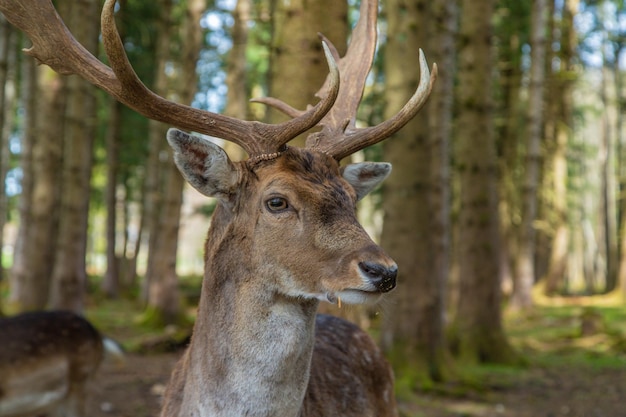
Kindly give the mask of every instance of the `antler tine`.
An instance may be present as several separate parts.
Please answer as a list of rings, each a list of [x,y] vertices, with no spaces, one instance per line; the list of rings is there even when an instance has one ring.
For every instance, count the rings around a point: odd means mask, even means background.
[[[359,150],[384,140],[400,129],[413,118],[426,102],[437,76],[437,66],[433,65],[432,75],[429,71],[423,52],[419,49],[420,71],[420,82],[413,96],[395,116],[377,126],[357,130],[355,124],[356,114],[361,100],[367,76],[374,58],[377,37],[376,26],[378,7],[378,0],[362,0],[359,20],[353,32],[351,41],[345,56],[338,60],[342,82],[339,94],[334,106],[319,123],[323,129],[319,132],[313,133],[307,138],[306,146],[328,154],[339,160]],[[279,100],[271,98],[255,100],[272,106],[294,118],[302,112],[293,108]],[[326,97],[329,79],[316,95],[320,97]],[[331,43],[322,36],[323,41]],[[337,54],[333,47],[334,55]]]
[[[322,35],[318,33],[318,35],[321,39],[325,56],[329,65],[330,71],[324,84],[320,90],[315,95],[323,100],[329,95],[327,92],[320,94],[321,91],[328,90],[328,85],[337,86],[341,71],[341,61],[336,50],[332,42]],[[251,98],[251,102],[264,104],[275,108],[290,117],[296,118],[305,113],[305,111],[296,109],[283,101],[273,97],[261,97],[257,98]],[[343,87],[339,87],[337,91],[333,91],[332,94],[337,94],[341,97],[340,93]],[[327,117],[331,110],[323,117]],[[337,103],[335,99],[335,106]]]
[[[353,31],[350,44],[344,57],[340,58],[336,49],[328,39],[321,34],[319,36],[324,44],[328,44],[331,55],[337,60],[341,77],[341,83],[339,94],[333,107],[324,117],[319,124],[323,129],[319,132],[309,135],[306,142],[306,146],[315,149],[325,149],[331,142],[343,139],[345,130],[354,128],[357,110],[362,97],[364,86],[374,58],[377,36],[377,28],[378,0],[363,0],[360,7],[360,17]],[[281,101],[274,98],[264,98],[253,100],[273,107],[292,117],[296,117],[303,112],[294,108]],[[332,80],[328,77],[321,89],[316,93],[316,97],[324,98],[329,95],[329,88]]]
[[[316,125],[332,106],[336,97],[336,92],[323,99],[314,107],[287,122],[275,125],[251,121],[245,121],[172,102],[153,93],[138,79],[127,58],[114,21],[115,0],[106,0],[102,13],[102,24],[103,40],[112,69],[101,62],[76,41],[59,16],[50,0],[0,0],[0,10],[11,23],[26,33],[33,43],[27,53],[61,74],[77,74],[102,89],[115,98],[148,118],[171,124],[177,127],[222,138],[240,145],[251,156],[275,153],[294,137]],[[334,90],[338,90],[339,78],[336,74]],[[332,59],[328,61],[332,71],[336,65]]]
[[[378,9],[378,0],[363,0],[360,7],[360,17],[353,31],[352,38],[347,52],[344,58],[339,58],[339,54],[333,44],[323,34],[318,34],[322,41],[328,59],[329,55],[338,61],[339,72],[341,76],[341,85],[334,105],[318,124],[323,127],[322,131],[308,136],[306,143],[306,147],[317,148],[322,142],[331,141],[341,136],[348,125],[354,126],[358,106],[361,99],[366,79],[373,61],[376,46],[377,32],[376,24]],[[253,99],[252,101],[262,103],[273,107],[291,117],[297,117],[304,112],[294,108],[280,100],[270,97]],[[332,78],[330,73],[324,84],[315,95],[322,99],[327,99],[331,93]]]
[[[291,120],[282,123],[278,125],[268,125],[273,127],[284,126],[287,130],[291,128],[293,131],[289,133],[282,132],[276,127],[274,135],[278,136],[274,141],[283,145],[298,135],[315,126],[333,109],[339,96],[341,86],[340,81],[340,70],[334,58],[331,50],[329,46],[326,42],[322,42],[324,52],[329,68],[329,73],[327,78],[328,88],[328,92],[317,105],[303,112],[298,111],[298,113],[293,115]],[[306,119],[306,125],[303,123]]]
[[[333,105],[336,95],[331,95],[306,112],[302,112],[298,117],[283,123],[274,125],[251,121],[244,121],[231,117],[200,110],[172,102],[157,95],[145,87],[135,73],[129,62],[118,33],[113,15],[115,0],[106,0],[102,15],[102,23],[103,43],[113,70],[128,92],[139,92],[140,102],[150,113],[149,117],[158,120],[168,122],[176,126],[219,137],[238,144],[252,156],[274,154],[282,149],[285,144],[298,135],[316,125],[319,121]],[[331,74],[338,71],[332,69],[337,66],[329,59],[329,66]],[[339,78],[338,73],[334,79],[335,88],[338,89]],[[188,122],[192,126],[185,126]]]
[[[428,65],[425,57],[423,51],[419,48],[420,74],[420,80],[415,92],[409,100],[398,113],[391,118],[375,126],[359,129],[346,129],[342,135],[334,138],[334,141],[328,140],[318,141],[313,147],[334,157],[335,159],[340,160],[351,154],[381,141],[391,136],[404,126],[419,112],[426,102],[431,92],[437,77],[437,65],[433,63],[432,72],[429,72]]]
[[[314,148],[318,145],[320,140],[325,141],[334,141],[343,134],[345,129],[355,126],[357,111],[363,94],[365,83],[374,59],[377,41],[377,30],[378,0],[362,0],[360,7],[360,13],[358,21],[353,30],[349,46],[344,57],[338,60],[342,82],[340,91],[334,107],[322,120],[319,124],[323,127],[320,134],[314,134],[308,137],[305,146]],[[325,97],[328,93],[329,79],[317,93],[317,97]],[[338,57],[338,51],[333,47],[334,54]]]

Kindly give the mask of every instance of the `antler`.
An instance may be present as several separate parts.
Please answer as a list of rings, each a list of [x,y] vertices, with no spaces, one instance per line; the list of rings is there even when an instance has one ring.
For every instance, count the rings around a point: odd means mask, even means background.
[[[288,141],[316,125],[332,107],[339,90],[339,73],[329,48],[324,45],[330,71],[330,91],[317,105],[286,122],[279,124],[267,124],[254,121],[245,121],[175,103],[155,94],[141,82],[130,64],[126,55],[114,21],[115,0],[106,0],[103,8],[101,22],[104,47],[110,62],[110,68],[97,59],[76,40],[67,28],[49,0],[0,0],[0,10],[11,23],[26,33],[33,43],[33,47],[24,51],[61,74],[77,74],[102,89],[115,98],[148,118],[167,123],[177,127],[222,138],[240,145],[252,158],[279,152]]]
[[[427,101],[437,76],[437,65],[433,65],[432,73],[429,72],[427,62],[421,49],[419,50],[420,70],[420,79],[418,87],[412,97],[398,113],[390,119],[376,126],[360,129],[356,128],[355,123],[357,110],[362,97],[366,79],[372,64],[376,47],[378,0],[362,0],[359,20],[353,32],[351,41],[345,56],[340,59],[336,50],[332,47],[333,55],[338,64],[342,81],[338,96],[333,107],[318,124],[323,127],[320,132],[313,133],[307,138],[306,146],[326,153],[339,160],[359,150],[384,140],[399,130],[415,116]],[[292,117],[300,117],[304,112],[293,108],[279,100],[272,98],[262,98],[253,100],[274,107]],[[315,96],[326,98],[330,92],[331,79],[327,78],[326,83]],[[329,41],[322,37],[325,42],[332,46]]]

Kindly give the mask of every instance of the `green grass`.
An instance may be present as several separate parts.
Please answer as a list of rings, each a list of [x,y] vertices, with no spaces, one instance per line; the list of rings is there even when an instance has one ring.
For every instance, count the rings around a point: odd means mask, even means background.
[[[424,401],[425,396],[434,396],[444,403],[446,398],[461,401],[468,398],[489,403],[491,396],[500,391],[514,389],[519,386],[532,385],[541,374],[538,370],[578,369],[590,372],[598,372],[608,369],[626,369],[626,306],[595,304],[593,298],[582,303],[556,306],[543,305],[523,314],[505,314],[505,327],[509,340],[514,347],[524,357],[524,363],[516,366],[485,364],[454,364],[452,377],[446,381],[429,385],[413,383],[418,381],[400,380],[398,398],[406,404],[414,404]],[[592,324],[591,331],[583,332],[583,321]],[[412,417],[420,414],[406,413]],[[412,391],[406,387],[414,387]]]
[[[522,352],[532,363],[542,366],[581,366],[593,368],[626,366],[626,308],[614,306],[577,305],[579,306],[539,306],[530,315],[507,317],[506,326],[512,344]],[[583,330],[584,323],[588,323],[592,328],[586,334]]]

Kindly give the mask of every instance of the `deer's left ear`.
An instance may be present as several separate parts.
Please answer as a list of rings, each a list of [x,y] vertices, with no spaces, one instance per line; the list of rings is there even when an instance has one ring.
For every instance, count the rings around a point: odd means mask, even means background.
[[[363,163],[350,164],[342,168],[342,174],[344,178],[354,189],[357,195],[357,200],[361,199],[377,186],[390,174],[392,167],[390,163],[361,162]]]

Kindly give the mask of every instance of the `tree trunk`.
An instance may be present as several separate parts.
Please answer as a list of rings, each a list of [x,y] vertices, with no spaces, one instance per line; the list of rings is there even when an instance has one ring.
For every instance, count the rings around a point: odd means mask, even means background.
[[[174,165],[171,153],[168,153],[169,157],[163,169],[164,175],[164,190],[157,219],[159,226],[151,231],[151,242],[148,263],[147,279],[149,283],[147,318],[159,322],[172,323],[180,320],[181,308],[178,290],[178,278],[176,272],[176,259],[178,243],[178,234],[182,201],[182,191],[184,187],[184,180]],[[184,24],[182,55],[177,58],[180,65],[180,77],[175,84],[182,86],[178,90],[180,102],[190,104],[196,91],[197,78],[195,69],[202,43],[202,32],[200,26],[200,20],[205,7],[205,0],[187,0],[186,23]],[[162,82],[166,88],[169,81],[166,77]],[[166,37],[167,31],[158,35]],[[160,138],[165,143],[165,134]],[[158,73],[157,77],[165,76]],[[163,40],[163,49],[166,44]],[[162,16],[168,17],[169,13]]]
[[[95,135],[96,104],[95,87],[88,82],[78,77],[70,77],[67,81],[67,106],[65,115],[64,132],[65,143],[63,167],[63,191],[61,199],[61,210],[56,257],[52,277],[52,284],[49,305],[55,309],[65,309],[81,312],[84,306],[83,299],[86,283],[86,254],[92,160],[93,143]],[[77,40],[93,53],[97,55],[98,39],[99,0],[72,1],[66,20]]]
[[[390,293],[389,313],[385,314],[382,329],[383,343],[390,356],[400,380],[410,377],[412,384],[443,379],[445,374],[444,307],[444,284],[447,277],[447,162],[447,132],[439,125],[439,136],[433,140],[429,129],[430,111],[425,107],[420,114],[384,145],[384,159],[394,164],[394,172],[385,183],[383,205],[385,216],[381,244],[399,265],[401,290]],[[404,1],[387,0],[386,7],[388,28],[385,61],[387,118],[395,114],[409,98],[418,83],[418,57],[416,52],[420,46],[426,47],[428,43],[427,25],[419,23],[429,21],[427,2],[422,0]],[[451,108],[449,99],[444,97],[437,109],[449,113],[440,117],[449,117]],[[445,2],[439,2],[439,17],[450,18]],[[433,118],[433,125],[441,122]],[[449,84],[437,87],[445,89]]]
[[[117,237],[118,203],[117,194],[120,183],[120,160],[119,156],[122,125],[122,104],[115,100],[111,100],[109,106],[109,115],[108,128],[105,136],[106,156],[106,175],[107,181],[105,187],[106,227],[106,269],[101,286],[102,290],[107,297],[115,298],[119,295],[120,285],[120,269],[124,266],[117,252]],[[124,28],[123,24],[125,20],[122,15],[125,11],[127,6],[126,0],[119,0],[120,8],[118,12],[117,23],[118,32],[121,39],[124,39]]]
[[[269,85],[269,96],[276,97],[298,109],[306,109],[306,105],[317,103],[314,95],[320,88],[327,77],[328,69],[318,32],[328,37],[338,50],[342,57],[345,52],[346,40],[348,35],[347,16],[347,2],[330,0],[311,1],[305,0],[273,0],[272,5],[273,32],[270,56]],[[285,120],[285,116],[275,110],[269,110],[270,120],[274,122]],[[304,138],[302,135],[293,142],[298,145],[304,145]]]
[[[518,235],[519,222],[515,220],[520,210],[519,205],[519,189],[521,165],[520,158],[520,143],[522,139],[523,123],[520,116],[522,112],[521,94],[522,78],[522,61],[521,45],[526,42],[527,23],[530,18],[525,2],[510,0],[502,4],[515,19],[504,19],[497,28],[498,32],[497,36],[501,41],[498,50],[498,60],[500,93],[501,97],[498,103],[498,110],[500,114],[495,115],[496,119],[500,118],[504,121],[496,127],[496,139],[499,161],[499,192],[500,196],[499,207],[503,244],[500,251],[500,265],[502,276],[502,289],[505,294],[511,295],[513,286],[513,272],[515,268],[515,257]]]
[[[600,95],[604,109],[602,116],[602,129],[600,145],[601,182],[600,186],[601,200],[599,217],[600,223],[598,242],[600,246],[600,255],[605,257],[605,272],[603,288],[593,288],[594,292],[600,289],[607,291],[613,290],[617,284],[618,266],[617,222],[616,193],[617,187],[615,161],[616,135],[616,128],[618,115],[616,111],[616,86],[609,62],[603,62],[601,89]]]
[[[513,293],[511,303],[512,307],[518,309],[527,309],[533,305],[532,294],[532,289],[535,282],[535,225],[537,210],[537,190],[539,182],[539,174],[541,158],[541,140],[543,131],[544,95],[546,32],[546,0],[533,0],[531,22],[531,67],[527,116],[525,176],[522,196],[522,221],[520,229]]]
[[[251,8],[251,0],[238,0],[235,8],[233,11],[233,25],[231,33],[233,45],[228,55],[226,63],[226,79],[227,93],[226,104],[223,114],[245,120],[249,120],[249,92],[247,86],[247,80],[246,67],[247,63],[246,52],[248,41],[248,37]],[[224,148],[233,160],[241,160],[245,158],[245,152],[240,147],[229,142],[224,142]]]
[[[33,69],[33,76],[24,77],[33,83],[27,89],[27,119],[24,137],[25,146],[29,151],[22,156],[22,167],[25,176],[23,190],[20,203],[20,223],[11,280],[10,301],[15,311],[39,310],[46,306],[48,299],[51,275],[51,267],[54,263],[54,256],[58,225],[58,215],[63,129],[63,116],[65,105],[65,79],[47,67],[40,66]]]
[[[556,109],[553,92],[556,87],[553,78],[553,64],[555,57],[555,51],[551,48],[546,48],[545,73],[546,80],[544,100],[545,111],[543,137],[543,155],[538,200],[538,217],[542,227],[536,229],[535,274],[538,280],[537,284],[542,288],[545,284],[545,279],[548,268],[554,229],[552,229],[553,219],[552,202],[551,204],[552,194],[546,190],[551,190],[551,156],[555,148]],[[549,1],[547,5],[548,10],[547,31],[548,42],[551,46],[555,41],[554,37],[556,24],[555,5],[554,1]]]
[[[18,204],[19,219],[20,221],[15,243],[12,273],[10,275],[9,287],[10,303],[19,308],[21,296],[17,295],[26,290],[21,288],[24,283],[22,279],[26,276],[28,265],[28,258],[26,258],[26,246],[32,225],[31,214],[34,181],[33,162],[33,150],[35,138],[37,84],[36,75],[37,74],[35,61],[31,59],[26,59],[21,61],[21,70],[22,78],[20,95],[24,106],[24,129],[21,144],[20,167],[22,171],[22,192]]]
[[[432,266],[430,282],[436,310],[424,310],[431,313],[429,318],[432,322],[430,326],[432,339],[423,340],[428,346],[428,360],[435,364],[431,369],[431,376],[436,380],[446,379],[446,368],[450,368],[449,361],[446,357],[447,343],[445,336],[445,323],[447,284],[450,271],[451,246],[450,201],[450,145],[453,105],[456,46],[458,7],[456,0],[433,0],[428,39],[433,62],[439,63],[439,78],[430,99],[428,116],[429,120],[428,126],[430,165],[430,194],[428,200],[432,215],[430,222]]]
[[[568,140],[573,128],[573,104],[574,60],[576,45],[576,35],[573,24],[575,14],[578,8],[578,0],[567,0],[564,4],[561,23],[560,56],[560,65],[559,74],[555,74],[555,84],[553,101],[555,110],[554,137],[556,142],[550,157],[552,176],[553,204],[556,222],[554,227],[555,231],[544,290],[546,294],[553,294],[564,288],[564,281],[567,274],[567,260],[570,235],[569,230],[567,208],[567,150]]]
[[[516,355],[508,343],[502,327],[499,258],[500,239],[497,200],[497,171],[492,119],[491,97],[492,91],[492,63],[491,22],[494,5],[492,0],[464,0],[461,17],[458,83],[459,112],[456,162],[460,182],[459,241],[459,251],[460,289],[457,312],[451,335],[452,346],[461,360],[472,363],[479,362],[495,362],[504,363],[516,360]]]
[[[102,289],[105,295],[112,298],[116,298],[119,294],[120,286],[120,271],[121,263],[116,251],[117,235],[117,212],[118,208],[117,193],[119,182],[118,176],[119,172],[119,155],[121,127],[121,104],[113,99],[109,107],[109,115],[108,130],[106,134],[106,170],[107,180],[105,192],[105,204],[107,213],[106,224],[106,252],[107,268],[102,283]]]
[[[14,126],[14,120],[17,84],[16,73],[17,33],[9,23],[0,14],[0,103],[1,107],[0,112],[0,283],[4,278],[3,250],[4,246],[4,230],[8,213],[8,199],[6,187],[6,178],[9,167],[10,156],[9,143],[9,138]],[[0,300],[0,315],[1,317],[2,305]]]
[[[162,196],[164,179],[167,170],[163,166],[160,159],[166,148],[165,136],[168,126],[156,121],[150,120],[148,125],[149,149],[144,188],[144,213],[142,220],[143,237],[148,244],[148,252],[146,272],[142,289],[142,300],[149,303],[150,288],[153,284],[151,280],[156,279],[159,286],[158,275],[163,273],[153,265],[163,255],[157,246],[161,239],[160,220],[160,208],[162,204]],[[160,0],[159,5],[160,15],[157,25],[158,29],[154,55],[155,63],[155,74],[154,83],[151,88],[156,94],[166,97],[168,84],[164,67],[170,58],[170,39],[172,32],[172,0]]]
[[[622,117],[618,117],[616,126],[618,150],[618,168],[620,184],[618,197],[619,205],[619,237],[618,241],[619,245],[618,274],[616,278],[616,287],[612,290],[622,294],[623,298],[626,302],[626,195],[624,194],[626,190],[626,147],[624,143],[624,122]],[[616,83],[617,101],[618,105],[617,109],[620,116],[626,113],[626,98],[624,95],[624,81],[620,69],[619,60],[615,60],[614,65],[614,75]],[[619,44],[616,52],[616,56],[621,56],[624,49],[624,38]]]

